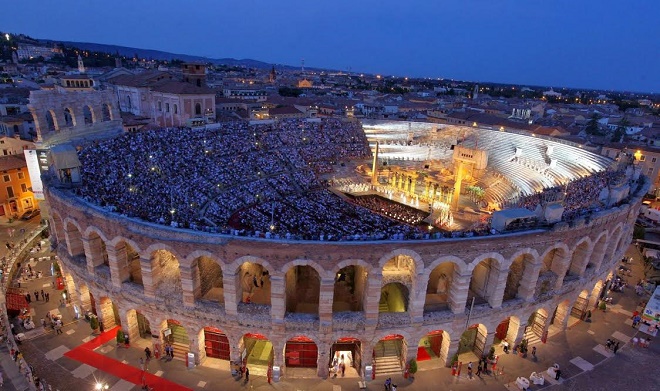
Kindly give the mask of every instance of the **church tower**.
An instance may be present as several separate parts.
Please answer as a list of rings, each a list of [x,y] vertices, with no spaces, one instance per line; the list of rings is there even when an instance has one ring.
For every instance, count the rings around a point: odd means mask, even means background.
[[[269,75],[269,81],[270,83],[274,83],[276,79],[276,74],[274,66],[273,65]]]
[[[80,74],[84,74],[85,73],[85,69],[82,58],[79,54],[77,59],[78,63],[78,71]]]

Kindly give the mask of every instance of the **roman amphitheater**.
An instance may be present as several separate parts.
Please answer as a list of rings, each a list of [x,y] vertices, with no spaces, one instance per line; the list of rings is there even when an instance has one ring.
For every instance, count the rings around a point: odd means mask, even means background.
[[[464,361],[486,353],[503,339],[513,346],[523,339],[541,339],[562,330],[595,307],[606,284],[632,238],[632,228],[648,183],[624,152],[617,162],[584,150],[582,146],[510,131],[413,123],[364,123],[324,119],[319,121],[286,120],[265,125],[226,124],[210,129],[152,131],[126,135],[79,150],[79,167],[58,167],[45,181],[53,238],[72,300],[83,311],[95,311],[106,328],[119,324],[133,340],[149,343],[157,349],[171,342],[178,358],[193,353],[197,364],[225,369],[244,361],[252,373],[328,377],[338,360],[347,362],[346,376],[399,374],[413,357],[427,368],[445,368],[457,355]],[[71,183],[71,169],[80,170],[80,183]],[[67,180],[60,180],[58,169],[68,169]]]

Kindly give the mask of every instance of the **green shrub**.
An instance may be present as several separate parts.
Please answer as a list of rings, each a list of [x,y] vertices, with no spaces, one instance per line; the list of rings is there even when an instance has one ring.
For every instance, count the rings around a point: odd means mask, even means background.
[[[99,329],[99,322],[97,317],[91,317],[90,322],[90,328],[95,331],[95,330]]]
[[[118,329],[116,339],[118,344],[123,344],[125,341],[125,335],[123,331],[124,330]]]
[[[416,359],[412,358],[414,359],[410,359],[409,364],[409,373],[413,375],[418,371],[418,367],[417,364]]]

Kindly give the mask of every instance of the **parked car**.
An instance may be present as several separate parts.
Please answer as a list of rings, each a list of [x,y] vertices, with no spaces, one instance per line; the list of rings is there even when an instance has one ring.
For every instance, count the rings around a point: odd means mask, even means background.
[[[40,209],[32,209],[34,210],[29,210],[24,213],[20,218],[22,219],[20,220],[29,220],[36,216],[40,214]]]

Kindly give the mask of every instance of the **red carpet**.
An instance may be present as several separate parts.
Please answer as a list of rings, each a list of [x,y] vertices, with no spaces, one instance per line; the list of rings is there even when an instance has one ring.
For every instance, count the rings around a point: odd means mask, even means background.
[[[89,341],[64,354],[64,356],[91,366],[124,380],[140,386],[143,384],[143,376],[147,384],[156,391],[192,391],[192,389],[183,386],[149,373],[145,373],[139,368],[126,364],[93,351],[96,348],[116,337],[116,327]]]
[[[418,347],[417,357],[417,361],[424,361],[429,360],[432,358],[425,347]]]

